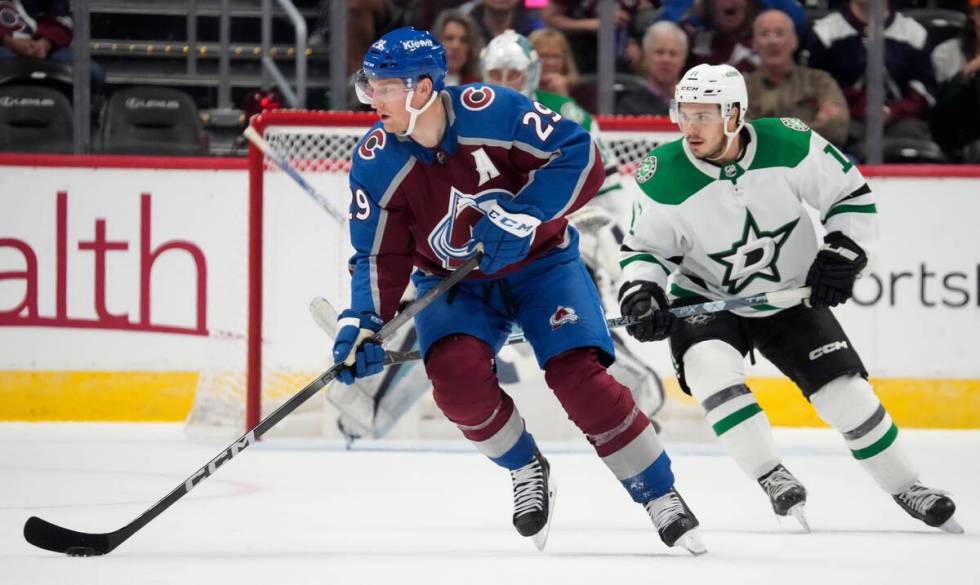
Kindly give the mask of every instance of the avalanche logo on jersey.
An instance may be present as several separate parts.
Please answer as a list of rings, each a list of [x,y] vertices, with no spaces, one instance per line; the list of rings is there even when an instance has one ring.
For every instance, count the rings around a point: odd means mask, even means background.
[[[778,283],[781,279],[777,266],[780,250],[786,242],[798,222],[799,218],[780,227],[773,231],[761,231],[758,226],[751,212],[748,210],[741,238],[727,250],[708,255],[711,259],[726,267],[721,286],[727,287],[729,294],[736,294],[745,289],[756,277]]]
[[[487,190],[473,195],[465,194],[452,186],[447,214],[440,220],[428,237],[428,245],[441,261],[444,269],[453,270],[465,262],[473,254],[470,250],[472,226],[495,204],[500,189]]]
[[[558,306],[555,312],[551,315],[549,322],[553,331],[558,329],[566,324],[573,324],[578,322],[579,318],[573,307]]]

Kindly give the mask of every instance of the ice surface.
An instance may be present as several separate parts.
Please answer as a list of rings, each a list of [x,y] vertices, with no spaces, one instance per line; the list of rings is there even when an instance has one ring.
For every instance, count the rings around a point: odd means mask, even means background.
[[[912,520],[874,483],[845,451],[841,438],[830,430],[776,430],[786,464],[809,488],[808,516],[814,533],[802,534],[793,520],[777,522],[761,490],[744,476],[716,443],[667,443],[680,490],[700,520],[708,554],[697,558],[663,546],[647,517],[582,441],[542,444],[560,488],[547,551],[539,552],[510,526],[511,500],[509,476],[461,441],[364,443],[347,452],[339,442],[269,440],[244,452],[106,557],[72,558],[37,549],[22,540],[22,525],[31,514],[79,531],[108,532],[128,523],[218,453],[228,443],[187,440],[180,425],[60,424],[1,424],[0,429],[0,581],[6,585],[91,584],[399,584],[633,584],[749,583],[934,585],[980,583],[980,431],[902,431],[901,436],[927,484],[953,492],[966,535],[947,535]]]

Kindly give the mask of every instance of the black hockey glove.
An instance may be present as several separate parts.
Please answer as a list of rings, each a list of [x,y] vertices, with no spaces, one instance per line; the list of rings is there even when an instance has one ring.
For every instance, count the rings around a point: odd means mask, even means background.
[[[619,292],[620,309],[623,316],[642,320],[639,324],[627,326],[627,332],[638,341],[644,342],[661,340],[669,336],[676,326],[676,318],[669,310],[669,303],[662,288],[655,283],[647,281],[628,281],[623,284]]]
[[[825,244],[820,250],[809,270],[805,284],[811,288],[810,305],[814,308],[832,307],[845,302],[852,296],[853,288],[856,278],[868,263],[867,255],[860,246],[841,232],[836,231],[828,234],[824,237]]]

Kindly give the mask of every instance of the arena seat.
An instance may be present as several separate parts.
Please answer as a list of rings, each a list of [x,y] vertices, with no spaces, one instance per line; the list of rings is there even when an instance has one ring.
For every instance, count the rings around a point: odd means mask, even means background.
[[[72,107],[67,97],[56,89],[34,85],[0,85],[0,151],[13,152],[46,153],[71,153],[73,149],[73,122]]]
[[[926,48],[931,51],[937,45],[960,34],[963,30],[967,23],[966,13],[954,10],[935,8],[921,8],[902,11],[905,15],[919,22],[927,31],[928,35]]]
[[[103,113],[100,142],[102,153],[117,154],[182,156],[203,156],[208,154],[207,139],[194,102],[186,93],[176,89],[150,86],[137,86],[115,92],[108,101]]]

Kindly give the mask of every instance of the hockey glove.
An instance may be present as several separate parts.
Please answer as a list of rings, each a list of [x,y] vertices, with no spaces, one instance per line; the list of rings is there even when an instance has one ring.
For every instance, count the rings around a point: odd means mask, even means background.
[[[483,256],[479,268],[485,274],[492,274],[509,265],[520,261],[528,255],[537,227],[542,221],[532,215],[515,211],[507,211],[497,202],[473,227],[472,232],[473,244],[470,251],[475,250],[477,244],[483,244]]]
[[[811,287],[810,306],[814,308],[832,307],[845,302],[851,297],[855,280],[867,264],[868,260],[864,250],[855,242],[839,231],[828,233],[824,238],[825,244],[820,250],[809,270],[806,281],[807,286]]]
[[[338,330],[333,349],[334,364],[343,363],[348,367],[341,369],[337,376],[340,381],[348,385],[353,384],[355,379],[377,374],[383,369],[384,351],[381,345],[367,340],[380,330],[383,325],[381,318],[373,313],[360,313],[347,309],[338,316]]]
[[[661,340],[669,336],[676,326],[676,316],[669,311],[669,303],[663,290],[658,284],[647,281],[627,281],[622,286],[619,293],[621,316],[642,320],[638,324],[627,326],[627,332],[638,341],[644,342]]]

